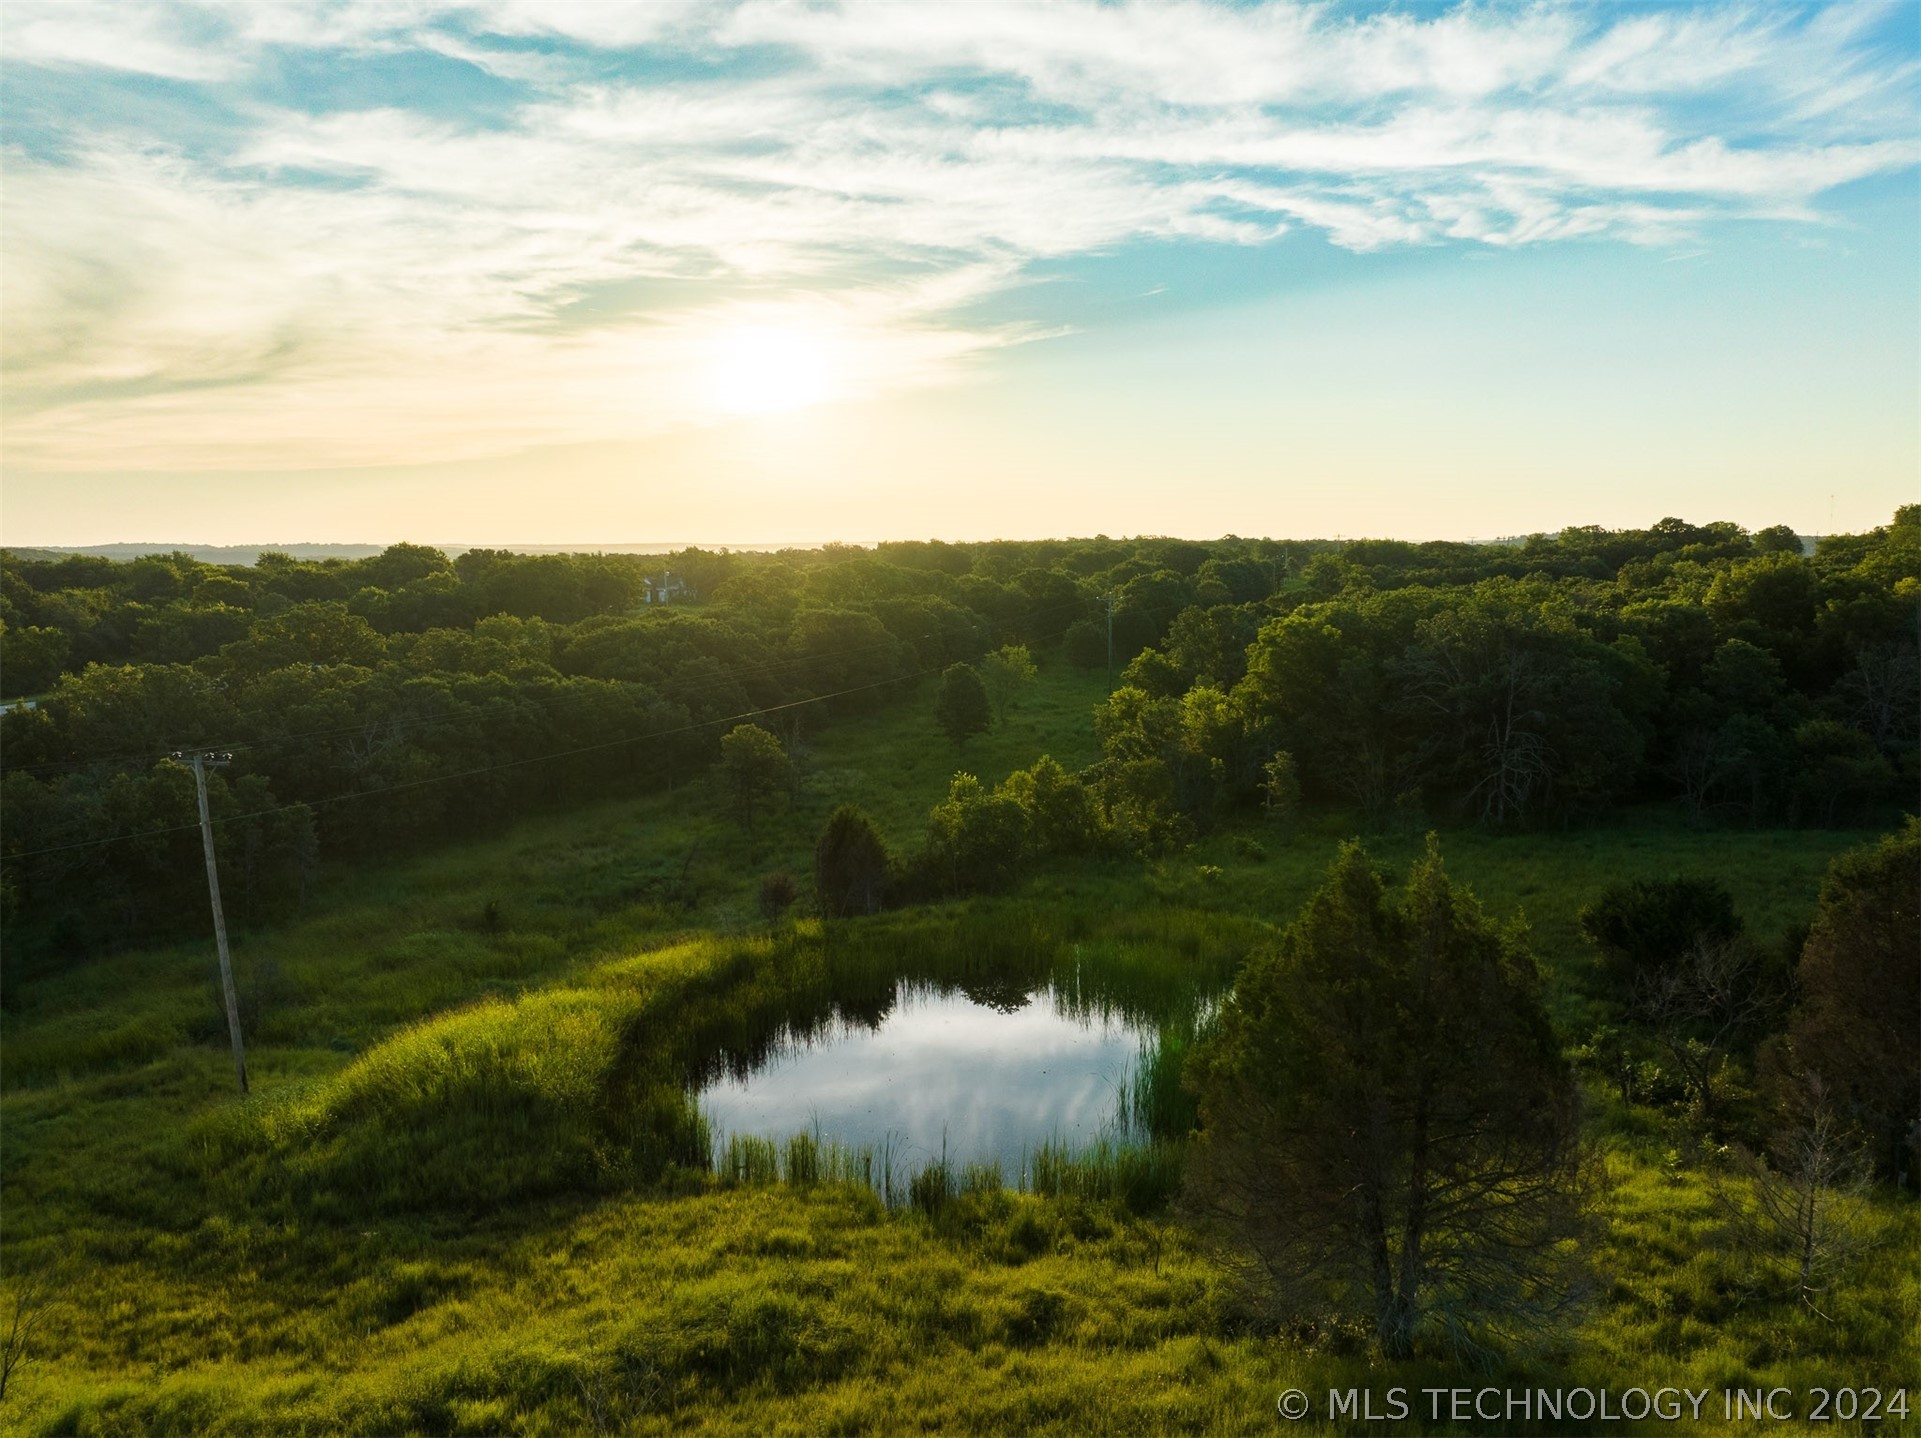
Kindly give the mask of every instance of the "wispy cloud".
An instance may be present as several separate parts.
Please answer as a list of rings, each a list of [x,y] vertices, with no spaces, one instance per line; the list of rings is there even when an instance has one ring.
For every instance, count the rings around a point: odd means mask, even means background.
[[[770,317],[833,337],[851,395],[942,381],[1036,330],[1006,316],[1035,263],[1108,251],[1139,238],[1256,246],[1303,227],[1353,250],[1454,243],[1513,247],[1579,238],[1693,244],[1718,219],[1818,223],[1825,191],[1916,163],[1915,59],[1889,6],[1722,5],[1660,10],[1539,4],[1357,14],[1332,4],[1213,5],[1176,0],[1039,4],[657,0],[638,6],[544,0],[144,3],[15,0],[0,12],[8,84],[37,131],[7,136],[5,214],[7,449],[14,462],[47,467],[355,464],[469,456],[534,444],[631,436],[715,418],[689,367],[716,326]],[[447,103],[447,63],[507,91],[483,116]],[[118,107],[63,102],[75,77],[122,88]],[[133,74],[170,86],[167,107],[113,77]],[[285,77],[319,68],[342,83],[308,90]]]

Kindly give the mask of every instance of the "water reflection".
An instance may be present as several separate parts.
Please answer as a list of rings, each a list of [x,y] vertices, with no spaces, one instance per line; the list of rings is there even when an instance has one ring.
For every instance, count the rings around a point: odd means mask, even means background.
[[[1026,1154],[1050,1139],[1078,1147],[1118,1132],[1122,1093],[1152,1029],[1081,1003],[1068,1006],[1051,986],[1028,992],[1010,985],[974,983],[963,989],[903,985],[863,1017],[837,1016],[801,1032],[786,1031],[755,1055],[754,1066],[722,1065],[698,1092],[718,1149],[734,1132],[778,1139],[817,1127],[823,1138],[851,1147],[872,1146],[917,1163],[945,1157],[953,1164],[998,1161],[1010,1182],[1020,1174]]]

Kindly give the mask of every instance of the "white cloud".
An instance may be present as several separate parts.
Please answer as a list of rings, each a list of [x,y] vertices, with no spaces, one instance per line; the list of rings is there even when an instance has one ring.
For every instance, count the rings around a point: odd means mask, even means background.
[[[924,5],[892,0],[603,3],[530,0],[15,4],[0,12],[12,86],[32,88],[37,68],[132,70],[201,85],[237,128],[225,146],[69,113],[55,151],[8,152],[5,221],[10,456],[31,465],[310,465],[480,454],[515,445],[649,433],[713,416],[686,376],[693,335],[770,307],[835,334],[857,395],[935,381],[1032,328],[965,317],[972,304],[1016,293],[1035,261],[1099,252],[1145,236],[1251,246],[1303,225],[1355,250],[1453,241],[1503,247],[1591,236],[1670,244],[1725,216],[1816,219],[1824,190],[1917,162],[1912,62],[1875,46],[1875,6],[1841,5],[1809,15],[1764,5],[1665,10],[1474,6],[1356,18],[1323,4],[1214,5],[1185,0]],[[267,87],[271,56],[292,50],[350,69],[367,53],[448,55],[522,87],[517,105],[483,125],[397,87],[376,103],[313,114]],[[625,287],[630,297],[582,321],[579,298]]]
[[[244,70],[243,57],[219,48],[195,43],[190,36],[173,34],[160,11],[99,0],[14,0],[0,10],[0,51],[10,63],[28,63],[58,67],[96,67],[174,79],[204,81],[225,78]]]

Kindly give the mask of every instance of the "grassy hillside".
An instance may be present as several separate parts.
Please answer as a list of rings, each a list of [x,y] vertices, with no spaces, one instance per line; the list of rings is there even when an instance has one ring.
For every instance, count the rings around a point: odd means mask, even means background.
[[[1338,1345],[1301,1348],[1255,1333],[1218,1267],[1151,1203],[984,1188],[892,1213],[868,1189],[841,1184],[726,1183],[692,1165],[702,1141],[678,1091],[690,1047],[768,1020],[854,976],[956,971],[1000,949],[1079,955],[1113,983],[1174,989],[1221,977],[1312,889],[1348,824],[1325,815],[1295,831],[1233,829],[1163,862],[1109,860],[1045,869],[1010,897],[910,910],[826,929],[809,920],[769,932],[753,901],[761,874],[807,868],[813,835],[835,803],[858,801],[904,846],[959,766],[991,781],[1047,750],[1073,766],[1096,756],[1088,715],[1102,679],[1056,670],[1005,724],[956,755],[921,703],[801,735],[798,790],[782,815],[743,836],[709,783],[523,825],[504,837],[330,880],[300,921],[237,938],[255,1093],[235,1098],[208,943],[118,954],[12,993],[4,1019],[4,1257],[9,1298],[48,1275],[52,1297],[0,1414],[9,1432],[849,1432],[968,1426],[983,1431],[1270,1431],[1278,1391],[1369,1383],[1367,1361]],[[1911,1204],[1876,1208],[1872,1248],[1832,1323],[1753,1293],[1724,1245],[1708,1186],[1663,1121],[1596,1099],[1613,1180],[1598,1291],[1581,1325],[1512,1360],[1509,1377],[1572,1385],[1894,1383],[1921,1371],[1921,1220]],[[1827,860],[1865,836],[1837,831],[1702,831],[1647,816],[1602,828],[1510,837],[1447,835],[1449,866],[1499,914],[1526,912],[1568,1030],[1586,1021],[1575,913],[1603,884],[1629,874],[1713,873],[1763,936],[1806,919]],[[1418,1365],[1370,1380],[1412,1387],[1458,1381],[1454,1372]],[[1419,840],[1412,832],[1369,841],[1382,863],[1404,864]]]

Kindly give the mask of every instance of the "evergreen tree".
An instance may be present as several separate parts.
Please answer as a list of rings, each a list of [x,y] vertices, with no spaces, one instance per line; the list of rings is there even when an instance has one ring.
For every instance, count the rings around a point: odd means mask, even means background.
[[[1193,1060],[1202,1127],[1187,1179],[1192,1209],[1212,1221],[1228,1252],[1279,1316],[1365,1321],[1386,1357],[1406,1358],[1424,1334],[1468,1344],[1537,1324],[1570,1296],[1569,1240],[1579,1234],[1585,1169],[1576,1092],[1540,1000],[1538,974],[1517,930],[1495,926],[1468,891],[1452,886],[1433,838],[1398,899],[1390,897],[1362,849],[1350,843],[1273,951],[1248,963],[1223,1011],[1219,1032]]]
[[[868,815],[857,808],[843,804],[831,814],[815,847],[815,885],[823,916],[833,918],[875,913],[880,907],[890,870],[890,859],[884,843]]]
[[[1841,855],[1830,867],[1799,965],[1800,1001],[1785,1044],[1774,1044],[1764,1059],[1765,1081],[1777,1098],[1794,1095],[1814,1076],[1836,1110],[1867,1139],[1875,1168],[1884,1177],[1912,1184],[1921,1151],[1921,950],[1921,822],[1910,817],[1903,831]]]

